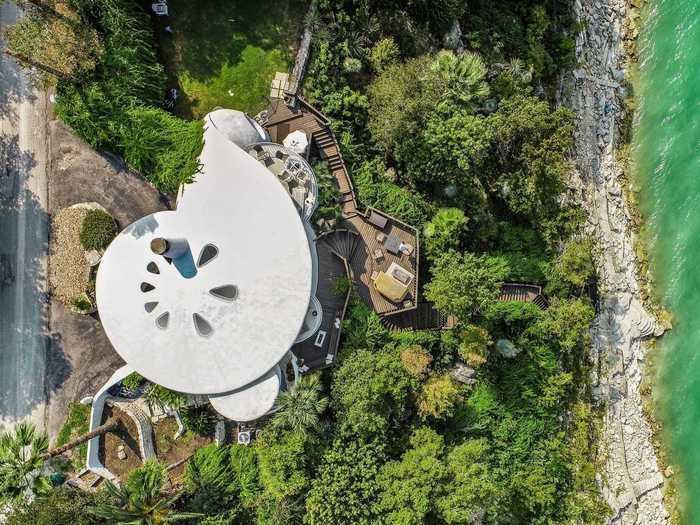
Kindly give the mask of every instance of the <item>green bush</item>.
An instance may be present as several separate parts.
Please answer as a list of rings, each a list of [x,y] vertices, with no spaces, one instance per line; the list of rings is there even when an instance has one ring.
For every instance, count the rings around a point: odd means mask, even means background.
[[[167,407],[174,409],[177,409],[183,406],[187,400],[186,395],[166,388],[157,384],[152,384],[144,391],[144,399],[149,406],[157,406],[163,409]]]
[[[375,207],[403,221],[416,227],[420,227],[426,222],[431,210],[431,206],[420,194],[386,180],[382,175],[386,171],[381,159],[375,159],[363,163],[353,174],[353,179],[355,183],[358,196],[362,204]]]
[[[350,288],[351,283],[347,276],[343,276],[336,279],[334,286],[334,292],[336,296],[344,297],[348,292]]]
[[[384,38],[375,44],[370,51],[369,60],[374,70],[379,73],[399,60],[400,56],[400,51],[397,45],[392,38]]]
[[[166,192],[176,192],[182,183],[190,181],[199,168],[197,159],[203,144],[203,127],[200,121],[188,122],[173,116],[160,108],[165,91],[166,75],[158,62],[150,20],[134,0],[106,0],[99,3],[81,2],[84,18],[94,21],[103,36],[105,51],[95,72],[78,84],[62,80],[58,83],[56,111],[57,116],[93,147],[114,151],[123,157],[129,166],[138,171],[158,188]]]
[[[86,295],[83,295],[72,298],[71,305],[74,310],[80,313],[88,313],[92,310],[93,306],[92,302],[89,299]]]
[[[139,374],[137,372],[133,372],[126,377],[122,381],[122,385],[126,388],[130,390],[136,390],[145,382],[145,378],[144,378]]]
[[[107,213],[98,209],[90,209],[83,220],[80,233],[80,242],[85,250],[100,250],[105,248],[113,239],[117,232],[116,225],[113,218]]]
[[[207,436],[213,434],[217,420],[217,416],[210,410],[208,406],[197,406],[193,407],[190,407],[181,411],[181,416],[186,429],[196,434]]]

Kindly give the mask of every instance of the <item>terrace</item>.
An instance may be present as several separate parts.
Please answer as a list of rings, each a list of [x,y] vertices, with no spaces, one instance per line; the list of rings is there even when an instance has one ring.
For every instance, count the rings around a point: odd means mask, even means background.
[[[419,237],[416,229],[378,210],[370,208],[360,212],[350,176],[341,154],[339,145],[325,117],[301,98],[297,98],[297,106],[290,105],[279,99],[274,99],[264,116],[263,125],[274,141],[281,142],[288,134],[300,130],[310,137],[320,156],[328,163],[337,188],[340,193],[339,202],[343,218],[338,226],[357,235],[359,240],[350,252],[336,253],[348,262],[352,278],[362,299],[382,317],[415,310],[418,303],[419,257]]]

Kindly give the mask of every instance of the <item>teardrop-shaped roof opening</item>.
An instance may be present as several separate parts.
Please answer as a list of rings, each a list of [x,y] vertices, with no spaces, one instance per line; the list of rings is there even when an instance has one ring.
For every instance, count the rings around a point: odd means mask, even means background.
[[[206,244],[202,249],[199,257],[197,262],[197,266],[201,267],[207,264],[212,260],[218,255],[218,248],[211,244]]]
[[[149,292],[155,289],[155,287],[151,284],[146,282],[142,282],[140,286],[140,290],[144,293]]]
[[[150,273],[155,274],[159,274],[160,272],[158,267],[156,263],[154,262],[149,262],[147,266],[147,271]]]
[[[237,287],[233,285],[224,285],[211,289],[209,292],[210,294],[219,299],[226,301],[232,301],[237,298],[238,291]]]
[[[203,337],[209,337],[213,333],[213,329],[210,323],[199,314],[194,312],[193,316],[193,320],[195,328],[198,334]]]
[[[164,312],[166,313],[161,314],[155,321],[157,327],[162,329],[166,329],[168,325],[169,321],[169,312]]]
[[[147,313],[151,313],[156,307],[158,304],[158,302],[156,301],[151,301],[153,302],[148,302],[144,304],[144,308]]]

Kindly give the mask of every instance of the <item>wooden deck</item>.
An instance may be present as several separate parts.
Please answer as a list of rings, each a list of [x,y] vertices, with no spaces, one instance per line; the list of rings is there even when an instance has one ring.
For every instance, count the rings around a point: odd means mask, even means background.
[[[367,221],[365,216],[370,210],[360,210],[351,179],[341,153],[340,147],[325,117],[301,98],[297,97],[297,106],[289,107],[284,101],[277,99],[272,102],[267,113],[267,121],[263,124],[274,142],[281,142],[286,135],[294,131],[303,131],[318,150],[320,155],[327,163],[340,193],[339,202],[342,214],[342,221],[338,224],[338,228],[350,230],[359,236],[359,242],[348,261],[351,271],[351,276],[362,299],[381,316],[391,315],[415,309],[418,303],[419,261],[419,235],[416,229],[378,210],[374,210],[389,219],[386,226],[382,231]],[[377,292],[372,285],[371,275],[388,269],[393,261],[414,275],[407,298],[398,303],[394,303]],[[409,256],[403,255],[396,256],[388,252],[377,238],[378,233],[396,236],[403,242],[414,247],[413,253]],[[382,251],[382,258],[373,257],[376,250]]]
[[[318,283],[316,295],[322,305],[322,322],[318,331],[308,339],[300,343],[294,345],[291,349],[297,358],[302,369],[312,370],[332,365],[336,359],[342,327],[342,323],[350,294],[340,296],[336,294],[336,284],[339,279],[348,277],[347,267],[343,258],[334,252],[329,244],[321,239],[317,239],[316,246],[318,257]]]

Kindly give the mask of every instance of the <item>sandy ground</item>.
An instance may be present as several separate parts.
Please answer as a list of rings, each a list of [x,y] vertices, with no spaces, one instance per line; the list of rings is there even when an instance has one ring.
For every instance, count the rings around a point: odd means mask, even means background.
[[[47,215],[47,141],[46,126],[50,112],[46,96],[32,87],[14,59],[0,52],[0,427],[7,427],[27,417],[43,428],[45,419],[45,388],[46,354],[49,342],[46,291],[46,255],[48,242]],[[0,0],[0,33],[18,18],[17,6],[10,0]]]

